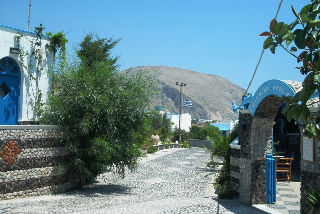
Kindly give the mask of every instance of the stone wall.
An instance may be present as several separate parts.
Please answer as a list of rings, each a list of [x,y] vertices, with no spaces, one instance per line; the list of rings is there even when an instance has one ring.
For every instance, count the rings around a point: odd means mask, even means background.
[[[240,156],[240,149],[232,148],[231,149],[230,167],[230,179],[231,185],[235,191],[236,191],[240,194],[239,190],[240,182],[240,161],[241,163]]]
[[[307,201],[307,199],[305,193],[307,190],[309,193],[309,187],[312,187],[313,189],[317,189],[318,182],[320,181],[320,160],[319,153],[320,155],[320,150],[319,145],[320,147],[320,142],[316,142],[314,155],[314,160],[313,162],[309,161],[301,160],[301,197],[300,201],[301,207],[301,214],[306,214],[310,213],[311,207],[311,206]]]
[[[193,139],[189,139],[190,146],[193,147],[210,147],[210,149],[213,145],[211,141],[207,140]]]
[[[231,183],[235,191],[239,193],[240,200],[245,203],[251,204],[251,197],[252,199],[251,191],[252,179],[251,181],[252,173],[252,162],[250,158],[251,147],[250,142],[251,131],[252,117],[248,110],[240,110],[239,117],[239,146],[236,148],[231,148],[230,166],[231,170],[230,174],[231,178]]]
[[[24,125],[26,126],[0,126],[0,199],[10,199],[20,197],[39,195],[59,192],[63,192],[71,187],[70,183],[68,183],[64,171],[61,166],[61,162],[67,158],[68,153],[63,146],[59,131],[56,126]]]

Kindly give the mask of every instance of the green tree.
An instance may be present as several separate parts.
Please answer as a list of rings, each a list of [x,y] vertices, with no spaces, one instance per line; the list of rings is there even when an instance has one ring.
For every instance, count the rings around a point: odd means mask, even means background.
[[[191,126],[189,133],[189,137],[193,139],[199,139],[203,140],[206,139],[207,135],[207,134],[206,130],[202,127],[196,125],[192,125],[194,126]]]
[[[151,122],[152,134],[159,134],[161,141],[166,141],[168,137],[169,137],[172,135],[171,130],[171,122],[166,113],[162,114],[161,114],[157,111],[151,111],[150,113],[149,111],[148,117],[150,118]]]
[[[97,35],[95,39],[93,35],[94,34],[89,34],[84,37],[84,38],[80,45],[79,50],[78,48],[77,54],[81,61],[82,65],[88,68],[91,68],[98,65],[102,63],[104,67],[109,66],[110,66],[110,70],[114,71],[117,67],[117,65],[118,57],[112,57],[111,54],[111,50],[118,44],[119,40],[100,38]]]
[[[43,120],[52,124],[56,124],[60,126],[64,137],[66,147],[70,152],[70,156],[65,165],[67,167],[69,178],[77,188],[93,182],[97,176],[107,170],[113,169],[123,176],[125,168],[133,169],[136,165],[137,158],[140,154],[135,133],[145,124],[146,110],[149,102],[152,85],[152,81],[146,79],[146,77],[140,74],[136,75],[128,75],[115,72],[115,67],[116,61],[107,57],[110,53],[110,48],[105,48],[106,53],[101,55],[105,56],[104,60],[101,64],[100,57],[96,63],[95,58],[82,53],[87,53],[91,51],[93,47],[89,43],[96,44],[96,40],[87,39],[91,37],[85,37],[81,47],[81,53],[77,52],[81,61],[80,65],[67,66],[65,70],[56,77],[56,86],[57,90],[55,94],[50,96],[45,114]],[[108,43],[112,43],[108,47],[113,47],[115,43],[111,40],[103,39],[98,39],[98,45],[102,41]]]
[[[308,107],[315,103],[309,101],[316,90],[319,92],[320,86],[320,21],[319,17],[320,13],[320,0],[311,0],[310,4],[304,6],[299,13],[292,7],[292,11],[296,18],[292,23],[288,24],[273,19],[270,23],[269,31],[261,33],[260,36],[268,36],[263,45],[263,49],[268,49],[275,54],[276,48],[280,47],[296,59],[299,64],[297,68],[305,78],[303,82],[303,89],[293,97],[285,97],[285,101],[287,104],[283,111],[286,114],[289,121],[301,118],[305,121],[307,125],[304,129],[305,134],[310,137],[315,136],[318,138],[320,137],[320,129],[316,124],[320,122],[319,112],[317,112],[314,122],[310,120],[310,111]]]
[[[187,141],[188,141],[189,137],[189,133],[182,129],[181,132],[181,138],[182,142]],[[173,141],[179,141],[179,129],[176,128],[173,133]]]
[[[168,137],[170,137],[172,133],[171,132],[171,120],[168,118],[166,113],[162,115],[162,118],[160,132],[160,138],[162,141],[166,141]]]

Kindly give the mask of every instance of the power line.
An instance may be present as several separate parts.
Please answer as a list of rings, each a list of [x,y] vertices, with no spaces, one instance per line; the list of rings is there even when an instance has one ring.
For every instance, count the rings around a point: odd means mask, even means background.
[[[262,58],[264,54],[265,49],[263,48],[259,58],[258,62],[256,66],[252,77],[245,92],[244,92],[243,96],[246,96],[249,89],[253,81],[259,66]],[[278,6],[276,14],[274,19],[278,19],[277,18],[278,15],[283,2],[283,0],[281,0]]]

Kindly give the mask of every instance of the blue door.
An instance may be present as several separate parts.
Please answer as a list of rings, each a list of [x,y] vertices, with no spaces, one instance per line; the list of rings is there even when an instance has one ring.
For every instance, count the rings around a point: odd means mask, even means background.
[[[15,125],[18,123],[19,115],[19,109],[20,87],[21,83],[20,79],[20,70],[18,65],[16,61],[10,57],[5,57],[0,60],[0,125]]]

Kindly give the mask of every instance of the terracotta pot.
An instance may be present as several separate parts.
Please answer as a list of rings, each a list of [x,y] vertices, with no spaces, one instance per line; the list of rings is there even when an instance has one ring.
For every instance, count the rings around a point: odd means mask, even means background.
[[[160,137],[157,135],[152,135],[151,138],[151,142],[152,140],[153,144],[157,145],[160,140]]]

